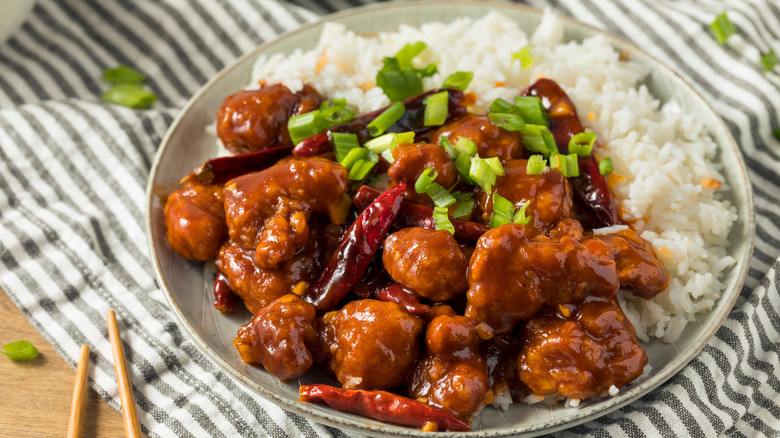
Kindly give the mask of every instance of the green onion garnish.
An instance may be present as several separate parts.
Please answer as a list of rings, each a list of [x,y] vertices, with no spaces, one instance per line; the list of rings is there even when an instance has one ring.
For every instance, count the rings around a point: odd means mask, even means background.
[[[291,117],[288,121],[288,129],[292,143],[296,144],[303,140],[319,133],[316,118],[319,111],[312,111],[310,112]]]
[[[443,187],[439,184],[434,182],[429,185],[426,191],[428,195],[433,200],[435,207],[448,207],[454,204],[457,200]],[[417,188],[415,184],[415,191]]]
[[[512,60],[520,60],[522,69],[527,68],[531,66],[533,62],[533,58],[530,53],[532,46],[526,46],[521,49],[517,52],[512,55]]]
[[[27,340],[21,340],[5,344],[2,348],[6,351],[0,351],[2,353],[12,360],[27,360],[35,358],[39,355],[39,351]]]
[[[333,98],[335,99],[330,99],[323,102],[322,103],[318,109],[323,110],[330,107],[344,107],[348,104],[347,103],[345,98]]]
[[[473,181],[483,189],[486,193],[490,193],[492,191],[492,187],[496,181],[496,172],[486,160],[482,159],[477,156],[477,157],[472,158],[468,174]]]
[[[473,192],[467,192],[463,193],[458,191],[456,192],[451,193],[457,200],[462,202],[465,201],[471,200],[473,196]]]
[[[515,106],[519,114],[526,123],[540,125],[548,126],[549,124],[547,112],[538,96],[517,96],[515,99]]]
[[[449,102],[447,90],[428,95],[424,100],[425,109],[423,126],[440,126],[445,123],[448,113],[448,104]]]
[[[460,154],[464,154],[470,157],[477,154],[477,147],[473,140],[467,137],[459,137],[453,146],[456,151]]]
[[[146,79],[145,75],[125,65],[119,65],[118,67],[105,70],[103,74],[103,79],[108,82],[114,85],[125,84],[137,85],[143,83]]]
[[[613,171],[613,167],[611,158],[607,157],[601,159],[599,163],[599,170],[600,174],[604,175],[608,175]],[[778,136],[780,129],[774,133],[780,140],[780,136]]]
[[[322,132],[331,127],[345,122],[354,118],[355,114],[354,110],[346,107],[346,100],[342,98],[323,102],[319,109],[306,113],[291,117],[288,121],[288,132],[293,143],[296,144],[305,139]]]
[[[489,228],[495,228],[499,226],[510,222],[513,220],[514,212],[514,207],[513,203],[497,193],[493,193],[492,197],[493,201],[493,211],[490,220]]]
[[[455,160],[456,169],[457,169],[460,176],[461,180],[467,184],[474,185],[475,183],[469,174],[471,166],[471,157],[465,153],[461,153]]]
[[[448,216],[448,209],[445,207],[434,207],[433,212],[433,218],[436,231],[437,230],[445,230],[454,235],[455,230]]]
[[[571,153],[564,156],[566,165],[564,175],[566,177],[576,177],[580,174],[579,170],[578,159],[578,155],[575,153]]]
[[[347,177],[352,180],[360,180],[364,179],[375,165],[377,161],[367,160],[363,159],[356,162],[352,167]]]
[[[778,63],[780,61],[774,51],[775,50],[771,50],[767,53],[761,57],[761,64],[765,72],[771,72]]]
[[[345,169],[350,169],[359,161],[368,158],[370,151],[365,148],[358,147],[350,150],[340,162]]]
[[[387,57],[383,59],[383,67],[377,72],[376,79],[376,83],[385,93],[391,101],[399,101],[412,96],[422,93],[423,89],[421,75],[432,74],[430,65],[424,69],[418,70],[411,66],[411,60],[422,52],[427,45],[421,41],[414,44],[407,44],[392,58]]]
[[[545,144],[545,147],[552,153],[559,153],[554,137],[549,129],[545,129],[542,133],[542,138]]]
[[[449,140],[446,136],[441,136],[439,141],[439,145],[443,147],[451,159],[455,160],[456,159],[458,155]]]
[[[419,194],[426,193],[431,185],[439,174],[434,168],[426,168],[420,175],[415,183],[415,191]]]
[[[570,153],[575,153],[579,156],[584,157],[590,156],[593,147],[596,139],[596,134],[592,132],[582,132],[575,135],[570,139],[568,147]]]
[[[419,69],[414,69],[421,78],[433,76],[434,74],[438,73],[438,68],[436,63],[432,63],[427,66],[423,68]]]
[[[514,114],[508,113],[496,113],[492,112],[488,114],[490,120],[494,125],[504,129],[508,131],[521,131],[525,126],[523,119],[519,116]]]
[[[396,102],[384,111],[367,125],[369,133],[372,137],[376,137],[382,134],[403,116],[405,112],[405,105],[401,102]]]
[[[737,31],[734,25],[730,20],[724,11],[716,17],[716,19],[710,24],[710,28],[719,45],[724,45],[727,39]]]
[[[543,125],[530,124],[526,124],[524,129],[521,132],[523,136],[523,143],[526,149],[530,151],[539,153],[546,157],[557,153],[557,147],[547,127]]]
[[[507,113],[519,115],[520,114],[518,108],[513,105],[509,102],[501,98],[497,98],[489,107],[489,112],[498,113]]]
[[[496,174],[496,175],[501,176],[505,175],[505,172],[499,158],[495,157],[485,158],[484,160],[493,170]]]
[[[384,151],[380,154],[382,158],[384,158],[389,164],[393,164],[395,160],[396,159],[392,156],[393,151],[389,149]]]
[[[423,51],[427,46],[427,44],[421,41],[419,41],[413,44],[407,44],[396,53],[395,58],[398,62],[401,67],[406,67],[411,65],[411,61]]]
[[[456,89],[462,92],[466,90],[473,78],[473,73],[471,72],[459,71],[452,74],[446,79],[442,85],[442,88]]]
[[[527,225],[530,221],[530,217],[525,215],[525,211],[530,204],[530,201],[526,201],[517,212],[513,216],[512,222],[524,225]]]
[[[461,201],[456,207],[451,217],[458,218],[464,217],[466,216],[470,216],[472,212],[474,204],[474,200],[468,200],[464,201]]]
[[[543,174],[546,166],[546,160],[542,155],[534,154],[529,159],[527,165],[527,174],[532,175],[539,175]]]
[[[333,143],[336,155],[338,161],[341,162],[351,150],[359,147],[358,137],[354,134],[348,133],[342,133],[332,132],[330,135]]]
[[[343,105],[339,106],[331,106],[317,111],[317,118],[316,122],[322,126],[318,126],[318,130],[321,132],[330,127],[351,120],[355,117],[355,112],[351,109]]]
[[[124,83],[126,84],[119,84],[114,86],[102,95],[102,100],[131,108],[146,108],[156,101],[156,95],[148,91],[137,85]]]

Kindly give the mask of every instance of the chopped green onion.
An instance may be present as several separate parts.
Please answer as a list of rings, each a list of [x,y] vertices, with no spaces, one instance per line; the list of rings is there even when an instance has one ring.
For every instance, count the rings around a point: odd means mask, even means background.
[[[559,153],[554,137],[550,131],[547,129],[542,132],[542,138],[544,142],[547,149],[553,153]]]
[[[438,68],[436,63],[432,63],[427,66],[423,68],[419,69],[414,69],[421,78],[433,76],[434,74],[438,73]]]
[[[446,136],[441,136],[439,141],[439,145],[441,145],[445,150],[450,157],[450,158],[454,160],[456,159],[458,155],[449,140]]]
[[[410,144],[414,142],[415,138],[415,132],[413,131],[406,131],[408,132],[395,133],[395,136],[397,141],[397,145],[399,145]]]
[[[389,107],[368,124],[367,126],[369,133],[372,137],[376,137],[382,134],[402,117],[405,112],[405,105],[401,102],[397,102]]]
[[[531,124],[547,126],[549,125],[547,112],[538,96],[517,96],[515,99],[515,107],[517,108],[517,112],[527,124]]]
[[[513,114],[520,115],[517,107],[509,102],[501,98],[497,98],[489,107],[489,112],[498,113],[508,113]]]
[[[302,114],[290,117],[288,121],[288,132],[293,143],[296,144],[305,139],[322,132],[331,127],[345,122],[354,119],[355,115],[355,111],[346,106],[346,99],[340,98],[323,102],[319,109]]]
[[[724,45],[727,39],[737,31],[734,25],[730,20],[724,11],[716,17],[716,19],[710,24],[710,28],[719,45]]]
[[[380,154],[382,158],[384,158],[389,164],[393,164],[395,160],[396,159],[392,156],[393,151],[389,149],[384,151]]]
[[[568,147],[570,153],[575,153],[579,156],[584,157],[590,156],[593,147],[596,139],[596,134],[592,132],[582,132],[575,135],[570,139]]]
[[[108,82],[114,85],[125,84],[137,85],[142,83],[146,80],[146,76],[139,72],[125,65],[119,65],[118,67],[105,70],[103,74],[103,79]]]
[[[426,168],[420,175],[415,183],[415,191],[419,194],[426,193],[431,185],[439,174],[434,168]]]
[[[521,132],[523,136],[523,143],[526,149],[530,151],[539,153],[546,157],[557,153],[557,147],[547,127],[543,125],[527,124]]]
[[[473,72],[457,71],[449,76],[442,85],[442,88],[449,89],[456,89],[462,92],[466,90],[473,78]]]
[[[497,193],[493,193],[492,197],[493,203],[493,211],[490,220],[489,228],[494,228],[512,221],[514,214],[514,207],[513,203]]]
[[[525,126],[523,119],[519,116],[514,114],[508,113],[496,113],[492,112],[488,114],[490,120],[494,125],[504,129],[508,131],[521,131]]]
[[[456,151],[460,154],[468,155],[470,157],[477,154],[477,147],[473,140],[467,137],[459,137],[453,146]]]
[[[364,147],[368,149],[377,153],[382,153],[387,150],[392,151],[397,145],[397,135],[394,133],[388,133],[372,139],[364,143]]]
[[[512,60],[519,60],[521,63],[521,68],[523,69],[527,68],[531,66],[533,62],[533,58],[530,51],[533,46],[526,46],[521,49],[517,52],[512,55]]]
[[[351,150],[359,147],[358,137],[354,134],[333,132],[330,134],[338,162],[341,162]]]
[[[317,123],[319,132],[323,131],[329,127],[354,119],[355,115],[355,111],[345,106],[329,106],[329,107],[315,111],[317,119],[315,123]]]
[[[359,161],[368,158],[370,152],[372,152],[367,149],[358,147],[350,150],[340,162],[345,169],[350,169]]]
[[[437,230],[445,230],[454,235],[455,230],[448,216],[448,209],[445,207],[434,207],[433,212],[433,218],[436,231]]]
[[[470,216],[472,212],[474,204],[474,200],[468,200],[464,201],[461,201],[456,207],[451,217],[458,218],[464,217],[466,216]]]
[[[469,175],[472,180],[483,189],[486,193],[490,193],[492,191],[492,187],[496,181],[496,174],[494,170],[486,160],[482,159],[477,156],[471,160],[471,165],[469,169]]]
[[[295,144],[318,133],[318,127],[316,121],[318,111],[313,111],[306,113],[291,117],[288,121],[288,130],[290,135],[291,141]]]
[[[456,169],[457,169],[460,176],[461,180],[467,184],[474,185],[475,183],[469,174],[471,166],[471,157],[465,153],[461,153],[455,160]]]
[[[771,72],[774,68],[780,61],[774,51],[775,50],[771,50],[767,53],[761,57],[761,64],[765,72]]]
[[[563,155],[558,153],[554,154],[551,154],[549,158],[550,162],[550,167],[557,170],[562,173],[565,166],[565,160]]]
[[[473,192],[467,192],[463,193],[458,191],[459,192],[455,192],[451,193],[457,200],[462,202],[465,201],[471,200],[473,196]]]
[[[566,164],[564,176],[568,178],[569,177],[574,177],[579,176],[580,172],[579,173],[578,156],[576,153],[571,153],[564,156]]]
[[[607,157],[604,158],[599,161],[599,170],[600,174],[605,175],[607,175],[613,172],[613,167],[611,158]],[[778,134],[777,130],[776,132],[776,136]]]
[[[512,221],[512,222],[524,225],[527,225],[530,221],[531,218],[525,214],[527,208],[530,204],[530,201],[526,201],[514,215]]]
[[[345,98],[335,98],[333,99],[327,100],[323,102],[322,103],[318,109],[323,110],[330,107],[346,107],[347,103]]]
[[[506,173],[505,172],[499,158],[495,157],[485,158],[484,160],[493,170],[496,174],[497,175],[502,176]]]
[[[447,90],[428,95],[424,100],[425,109],[423,126],[440,126],[444,124],[447,118],[448,112],[448,104],[449,102]]]
[[[411,61],[423,51],[427,46],[427,44],[421,41],[419,41],[413,44],[407,44],[396,53],[395,58],[398,62],[400,67],[407,67],[411,65]]]
[[[22,340],[9,343],[3,346],[4,351],[0,351],[12,360],[27,360],[35,358],[39,355],[39,351],[27,340]]]
[[[456,198],[451,195],[446,189],[437,183],[433,182],[429,186],[426,192],[432,199],[436,207],[448,207],[452,205],[457,202]],[[415,189],[417,188],[415,184]]]
[[[543,174],[546,166],[546,160],[542,155],[534,154],[529,159],[527,163],[527,174],[532,175],[539,175]]]
[[[144,89],[138,85],[123,83],[114,86],[102,95],[102,100],[131,108],[146,108],[155,102],[157,98],[156,95]]]
[[[352,180],[360,180],[364,179],[375,165],[377,161],[373,161],[364,159],[360,159],[352,167],[347,177]]]

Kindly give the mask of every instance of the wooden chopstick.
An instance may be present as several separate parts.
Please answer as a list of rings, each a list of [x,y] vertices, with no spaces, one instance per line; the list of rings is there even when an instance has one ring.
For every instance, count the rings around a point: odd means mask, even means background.
[[[89,353],[90,349],[88,345],[82,345],[76,372],[76,378],[73,392],[67,437],[70,438],[81,438],[84,418],[84,408],[86,397],[88,372],[89,368]]]
[[[128,374],[121,339],[117,325],[115,313],[112,309],[107,312],[107,321],[109,337],[112,347],[114,364],[122,408],[125,432],[127,437],[132,438],[139,438],[143,437],[141,432],[132,391],[132,386]]]

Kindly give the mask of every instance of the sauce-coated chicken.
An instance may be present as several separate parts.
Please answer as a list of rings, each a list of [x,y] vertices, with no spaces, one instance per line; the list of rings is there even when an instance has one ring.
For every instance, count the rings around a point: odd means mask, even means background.
[[[517,132],[508,131],[493,124],[486,115],[467,114],[467,115],[452,122],[442,127],[433,134],[431,141],[437,145],[442,137],[447,137],[450,142],[454,144],[462,137],[470,139],[476,144],[478,155],[483,158],[498,157],[501,161],[505,161],[522,157],[523,151],[521,140],[521,135]]]
[[[164,208],[165,220],[168,242],[175,251],[183,257],[192,260],[209,260],[214,258],[227,237],[228,231],[225,222],[225,215],[222,186],[218,185],[194,184],[189,184],[181,189],[175,191],[169,195]]]

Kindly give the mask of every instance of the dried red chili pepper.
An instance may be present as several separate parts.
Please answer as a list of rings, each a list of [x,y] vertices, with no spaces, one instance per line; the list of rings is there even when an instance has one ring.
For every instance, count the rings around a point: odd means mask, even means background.
[[[367,113],[347,122],[331,127],[326,131],[306,139],[298,143],[293,150],[293,155],[305,157],[318,155],[333,151],[333,144],[328,133],[335,132],[356,134],[361,144],[371,138],[366,126],[388,107],[379,110]],[[414,131],[417,136],[436,129],[440,126],[424,126],[424,100],[430,95],[445,90],[435,89],[403,100],[406,110],[402,117],[389,128],[386,132],[395,133]],[[460,90],[448,89],[448,112],[445,124],[466,114],[467,108],[463,105],[464,95]]]
[[[433,424],[437,430],[462,431],[471,431],[471,425],[453,416],[444,413],[428,405],[409,398],[384,391],[352,390],[333,387],[333,386],[317,384],[317,385],[302,385],[299,390],[300,401],[307,402],[323,402],[340,411],[347,412],[378,420],[401,425],[421,428]]]
[[[196,182],[218,184],[222,184],[236,177],[255,171],[263,170],[273,165],[279,160],[289,155],[293,146],[279,146],[251,153],[217,158],[213,159],[207,161],[181,180],[182,184],[190,182]]]
[[[433,209],[427,206],[413,202],[405,199],[398,214],[393,224],[393,228],[398,229],[410,227],[420,227],[431,230],[435,230],[435,224],[433,220]],[[455,231],[454,236],[457,241],[462,242],[468,242],[475,241],[483,234],[489,230],[487,226],[474,222],[455,219],[450,219]],[[353,204],[359,209],[363,209],[379,196],[379,191],[367,186],[362,186],[353,197]]]
[[[395,283],[376,290],[373,294],[373,298],[379,300],[393,302],[400,305],[402,307],[408,312],[415,315],[423,315],[428,312],[429,306],[420,303],[419,298],[415,292],[398,283]]]
[[[223,273],[218,271],[214,283],[214,307],[221,312],[224,313],[231,311],[238,302],[238,297],[232,290],[229,285],[229,281]]]
[[[364,274],[374,255],[381,245],[388,230],[400,209],[406,185],[402,183],[389,189],[373,201],[357,218],[344,235],[324,269],[304,294],[303,299],[316,307],[318,312],[322,312],[332,309],[358,282]]]
[[[570,99],[557,83],[549,79],[544,78],[539,80],[523,91],[523,95],[540,97],[543,105],[548,113],[550,124],[549,128],[560,152],[564,154],[568,153],[569,140],[575,135],[584,131],[574,105]],[[578,157],[579,176],[569,179],[575,193],[582,205],[592,213],[602,226],[609,226],[622,223],[617,213],[614,198],[607,185],[604,176],[600,173],[598,164],[592,153],[587,157]]]

